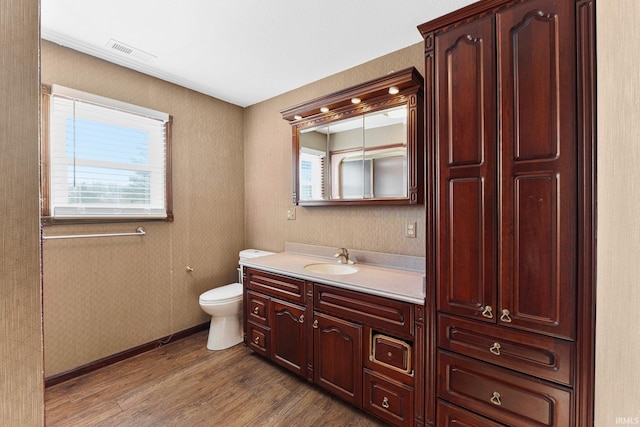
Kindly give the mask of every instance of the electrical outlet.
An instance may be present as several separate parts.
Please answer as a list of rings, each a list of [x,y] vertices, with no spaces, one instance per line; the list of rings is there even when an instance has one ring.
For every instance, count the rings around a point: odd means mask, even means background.
[[[407,220],[406,222],[405,220],[405,237],[410,238],[416,238],[416,227],[417,225],[415,221],[411,221]]]
[[[291,206],[293,207],[288,208],[287,213],[287,219],[290,220],[295,220],[296,218],[296,210],[295,206]]]

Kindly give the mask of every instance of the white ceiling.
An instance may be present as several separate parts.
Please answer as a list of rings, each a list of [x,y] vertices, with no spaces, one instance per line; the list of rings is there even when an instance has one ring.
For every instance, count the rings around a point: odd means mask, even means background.
[[[421,41],[421,37],[416,27],[422,23],[469,4],[476,0],[152,0],[41,0],[42,38],[183,86],[243,107],[251,105]],[[136,50],[137,56],[126,55],[108,46],[111,39]]]

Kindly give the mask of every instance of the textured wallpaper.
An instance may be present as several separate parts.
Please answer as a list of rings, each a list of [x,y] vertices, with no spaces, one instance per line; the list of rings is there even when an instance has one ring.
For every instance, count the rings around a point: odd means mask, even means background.
[[[292,157],[291,126],[280,116],[280,110],[303,102],[413,66],[423,74],[424,64],[424,50],[421,42],[414,45],[247,108],[245,114],[244,135],[245,153],[245,219],[247,246],[276,251],[284,251],[284,241],[417,256],[425,256],[425,206],[353,207],[296,207],[296,220],[287,220],[287,209],[291,205],[292,183]],[[404,237],[404,223],[408,220],[417,222],[417,238]]]
[[[640,289],[638,281],[640,274],[640,187],[640,120],[640,74],[638,70],[640,35],[640,2],[633,0],[620,0],[613,2],[598,1],[597,5],[596,24],[597,29],[598,115],[598,180],[597,287],[595,426],[610,426],[640,423],[640,349],[638,308],[640,304]]]
[[[172,223],[158,222],[94,225],[58,225],[45,227],[44,234],[70,234],[132,232],[141,224],[148,233],[143,237],[121,237],[94,239],[48,240],[43,243],[43,267],[45,375],[50,376],[206,322],[208,318],[199,307],[198,296],[206,290],[236,281],[238,253],[244,246],[243,126],[243,110],[239,107],[48,42],[42,41],[42,83],[58,84],[166,112],[173,116],[173,200],[175,219]],[[190,274],[186,270],[187,265],[194,269]]]
[[[0,5],[0,243],[0,424],[10,426],[36,426],[44,424],[42,362],[42,335],[39,248],[38,116],[39,106],[38,80],[39,4],[37,0],[3,0]]]

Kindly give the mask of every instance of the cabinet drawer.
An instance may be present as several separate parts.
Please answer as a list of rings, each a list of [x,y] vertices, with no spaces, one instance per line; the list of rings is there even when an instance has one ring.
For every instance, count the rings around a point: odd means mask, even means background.
[[[248,302],[247,307],[248,312],[247,315],[247,319],[253,322],[261,324],[269,327],[269,298],[251,291],[247,291],[247,298]]]
[[[437,392],[439,397],[508,425],[527,426],[570,426],[573,395],[571,390],[479,361],[439,350],[438,355],[438,381]]]
[[[406,342],[394,338],[379,334],[373,334],[372,339],[371,357],[373,361],[400,372],[407,373],[412,373],[411,346]]]
[[[442,348],[535,376],[567,385],[572,385],[572,343],[548,337],[525,332],[515,331],[500,327],[444,315],[439,315],[438,320],[438,346]]]
[[[314,309],[366,325],[385,331],[410,337],[414,333],[413,316],[413,305],[409,303],[333,287],[314,283]]]
[[[260,354],[266,357],[270,357],[270,343],[271,339],[270,334],[270,329],[252,322],[247,322],[247,344],[251,349]]]
[[[247,287],[254,290],[289,301],[304,304],[305,300],[305,284],[304,280],[261,271],[250,268],[246,268],[246,273]]]
[[[409,387],[378,375],[368,369],[364,369],[364,408],[383,419],[388,421],[396,426],[413,426],[413,389]]]
[[[503,427],[505,426],[471,412],[465,410],[456,406],[440,400],[437,400],[437,413],[436,418],[437,422],[437,426],[442,427]]]

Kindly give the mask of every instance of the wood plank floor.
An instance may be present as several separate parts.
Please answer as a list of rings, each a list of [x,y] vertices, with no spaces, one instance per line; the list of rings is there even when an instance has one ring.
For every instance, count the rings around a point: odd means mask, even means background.
[[[256,355],[241,344],[226,350],[212,352],[206,349],[207,332],[205,331],[88,374],[48,388],[45,392],[46,425],[50,427],[103,426],[286,426],[385,426],[383,422],[331,396],[327,393]]]

